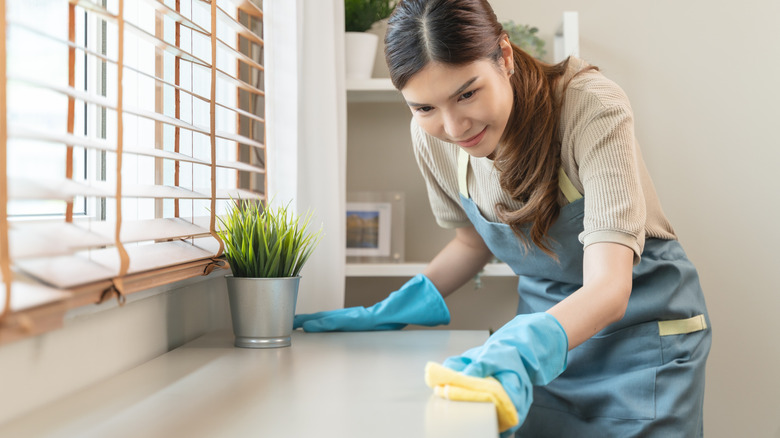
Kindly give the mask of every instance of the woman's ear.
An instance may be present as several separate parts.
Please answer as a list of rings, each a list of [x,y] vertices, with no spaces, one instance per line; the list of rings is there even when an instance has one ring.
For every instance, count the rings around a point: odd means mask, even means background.
[[[508,36],[509,35],[504,34],[501,39],[499,44],[501,49],[501,58],[502,65],[507,73],[513,74],[514,70],[514,52]]]

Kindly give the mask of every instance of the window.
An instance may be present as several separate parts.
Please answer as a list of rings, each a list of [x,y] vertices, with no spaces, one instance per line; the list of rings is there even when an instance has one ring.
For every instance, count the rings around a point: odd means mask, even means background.
[[[6,101],[2,112],[7,128],[0,142],[0,263],[4,285],[3,314],[10,326],[19,326],[21,310],[32,316],[48,304],[71,300],[79,302],[123,294],[199,274],[221,254],[221,245],[215,234],[215,219],[234,198],[263,200],[265,191],[263,15],[256,3],[244,0],[207,2],[202,0],[0,0],[5,6],[3,48],[8,52],[0,81]]]

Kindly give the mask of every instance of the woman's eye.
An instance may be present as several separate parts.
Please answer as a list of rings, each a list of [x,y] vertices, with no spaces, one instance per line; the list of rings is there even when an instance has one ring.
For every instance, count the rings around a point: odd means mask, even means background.
[[[417,110],[419,112],[425,113],[429,112],[433,110],[433,107],[429,106],[424,106],[422,107],[418,107]]]
[[[476,92],[476,90],[472,90],[463,94],[460,96],[460,100],[466,100],[472,97],[473,97]]]

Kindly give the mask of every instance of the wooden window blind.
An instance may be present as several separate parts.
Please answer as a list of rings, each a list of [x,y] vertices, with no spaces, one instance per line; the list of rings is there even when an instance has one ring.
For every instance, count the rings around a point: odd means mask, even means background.
[[[0,273],[2,277],[0,342],[55,328],[65,309],[113,296],[122,300],[127,293],[208,272],[221,261],[222,245],[216,234],[216,219],[233,199],[265,200],[263,12],[256,2],[245,0],[0,0],[0,113]]]

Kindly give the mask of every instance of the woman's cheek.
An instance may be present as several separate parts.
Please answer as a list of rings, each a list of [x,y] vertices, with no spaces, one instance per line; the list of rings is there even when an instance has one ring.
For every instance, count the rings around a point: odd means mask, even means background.
[[[435,116],[416,116],[418,125],[428,134],[438,139],[442,140],[442,135],[440,127],[437,123]]]

